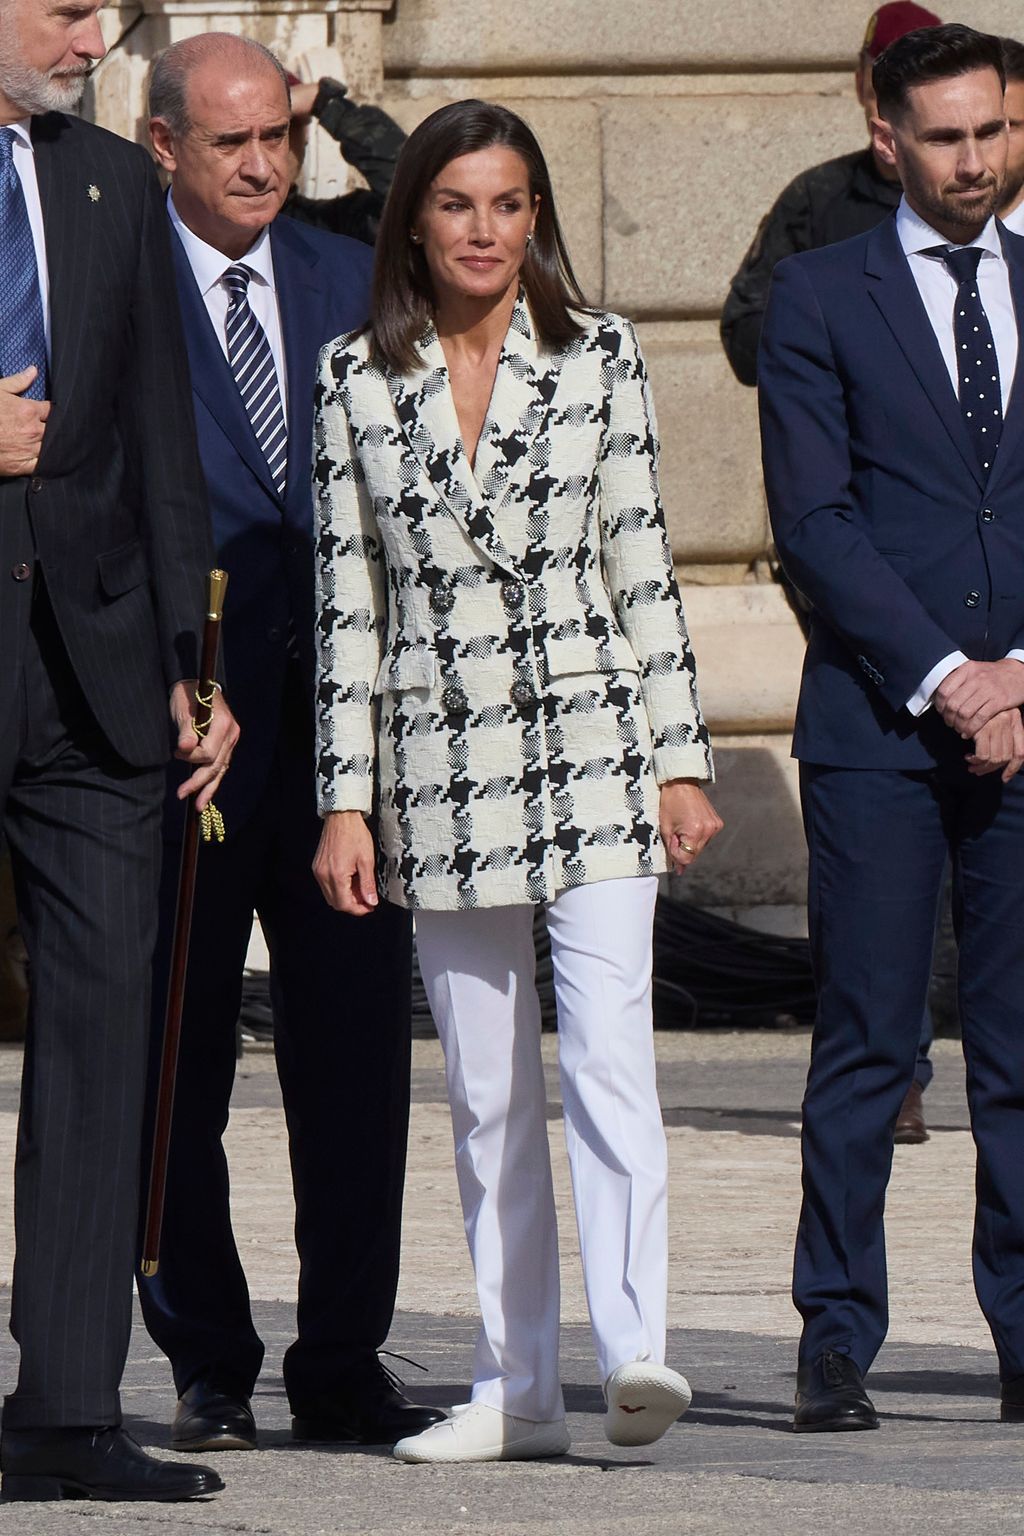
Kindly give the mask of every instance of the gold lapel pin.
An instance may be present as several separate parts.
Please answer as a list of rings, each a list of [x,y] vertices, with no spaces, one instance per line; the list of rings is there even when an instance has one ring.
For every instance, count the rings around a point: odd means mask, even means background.
[[[87,189],[88,196],[93,203],[98,202],[101,198],[101,190],[94,184],[90,184]]]

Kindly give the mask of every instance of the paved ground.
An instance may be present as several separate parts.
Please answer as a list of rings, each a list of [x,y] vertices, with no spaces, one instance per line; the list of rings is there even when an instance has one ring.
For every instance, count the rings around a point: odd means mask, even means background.
[[[1024,1429],[999,1426],[994,1356],[974,1299],[969,1274],[971,1160],[958,1047],[939,1041],[937,1079],[928,1097],[933,1138],[925,1147],[898,1149],[889,1209],[893,1331],[870,1382],[884,1422],[879,1433],[795,1438],[789,1430],[795,1321],[788,1298],[788,1271],[798,1191],[797,1116],[808,1042],[805,1034],[712,1034],[659,1036],[662,1093],[673,1167],[670,1360],[689,1374],[695,1402],[684,1422],[648,1453],[613,1450],[603,1441],[567,1189],[554,1076],[550,1112],[565,1252],[563,1371],[573,1439],[572,1455],[552,1463],[442,1469],[401,1467],[382,1453],[347,1448],[313,1451],[291,1447],[278,1363],[291,1335],[294,1275],[285,1148],[271,1057],[253,1052],[242,1062],[230,1132],[238,1231],[269,1356],[255,1404],[265,1450],[217,1458],[229,1488],[214,1501],[187,1507],[66,1505],[7,1506],[0,1515],[2,1530],[37,1536],[141,1532],[438,1536],[465,1531],[510,1536],[604,1536],[629,1530],[643,1536],[751,1532],[759,1536],[861,1533],[1006,1533],[1024,1514]],[[445,1405],[464,1399],[474,1331],[472,1286],[459,1221],[438,1049],[434,1041],[416,1043],[415,1091],[402,1291],[391,1345],[430,1368],[413,1394]],[[166,1365],[137,1328],[126,1383],[126,1406],[134,1431],[145,1444],[165,1447],[172,1397]],[[16,1104],[17,1052],[0,1052],[0,1141],[9,1166]],[[0,1347],[0,1373],[9,1381],[15,1363],[12,1345]],[[0,1251],[9,1256],[9,1210],[0,1211]]]

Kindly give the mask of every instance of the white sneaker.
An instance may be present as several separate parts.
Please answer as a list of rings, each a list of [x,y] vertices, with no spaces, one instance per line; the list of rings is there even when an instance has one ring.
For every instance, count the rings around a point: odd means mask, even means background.
[[[553,1421],[539,1422],[508,1415],[484,1403],[470,1403],[451,1418],[432,1426],[419,1434],[402,1439],[393,1448],[392,1456],[407,1463],[476,1462],[498,1460],[523,1460],[563,1455],[569,1450],[570,1439],[564,1418]]]
[[[605,1435],[611,1444],[619,1446],[641,1446],[656,1442],[688,1408],[692,1394],[688,1383],[682,1375],[664,1366],[649,1361],[637,1360],[619,1366],[610,1374],[605,1385],[607,1411],[604,1417]]]

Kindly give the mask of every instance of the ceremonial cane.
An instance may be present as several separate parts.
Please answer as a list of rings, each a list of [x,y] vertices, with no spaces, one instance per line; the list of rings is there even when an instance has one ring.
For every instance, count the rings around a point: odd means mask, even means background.
[[[209,838],[211,824],[222,838],[222,824],[211,803],[203,813],[198,812],[193,801],[189,804],[183,838],[171,961],[141,1267],[145,1276],[157,1274],[170,1138],[186,978],[200,830]],[[197,737],[205,736],[212,718],[221,617],[228,576],[223,570],[212,570],[209,579],[209,600],[203,637],[199,680],[193,725]]]

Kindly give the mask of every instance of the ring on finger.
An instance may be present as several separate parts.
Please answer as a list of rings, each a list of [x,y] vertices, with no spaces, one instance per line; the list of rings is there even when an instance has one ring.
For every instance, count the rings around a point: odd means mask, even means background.
[[[688,854],[692,856],[696,855],[698,851],[695,847],[680,837],[679,841],[681,848]]]

